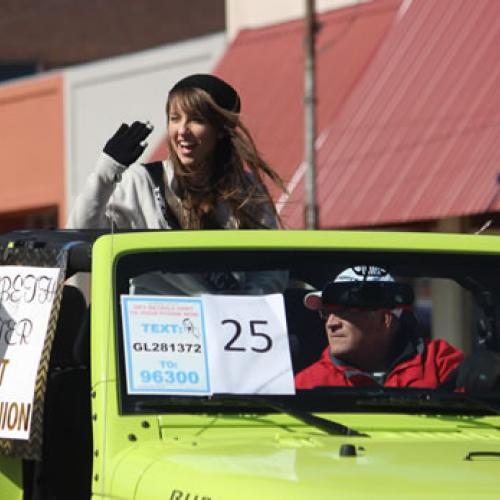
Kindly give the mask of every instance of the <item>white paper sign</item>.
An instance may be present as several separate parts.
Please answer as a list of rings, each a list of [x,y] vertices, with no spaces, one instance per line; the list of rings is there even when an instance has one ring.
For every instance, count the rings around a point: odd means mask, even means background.
[[[154,394],[209,395],[213,393],[266,394],[291,394],[295,392],[282,294],[275,294],[262,297],[207,295],[196,298],[125,295],[121,297],[125,352],[127,388],[129,394]]]
[[[264,296],[237,296],[203,295],[206,325],[209,333],[209,349],[208,354],[213,393],[260,394],[295,394],[295,389],[289,347],[283,299],[281,293]]]
[[[165,297],[151,296],[128,296],[121,296],[125,343],[125,353],[127,380],[127,389],[129,394],[164,394],[205,395],[211,393],[206,354],[206,343],[202,312],[202,300],[194,298]]]
[[[0,438],[29,440],[36,377],[46,334],[49,318],[58,282],[59,268],[15,266],[1,266],[0,271]]]

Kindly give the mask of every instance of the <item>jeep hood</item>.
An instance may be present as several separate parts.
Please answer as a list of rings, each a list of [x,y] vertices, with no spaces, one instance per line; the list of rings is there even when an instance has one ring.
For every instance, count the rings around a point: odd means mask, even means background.
[[[437,417],[398,415],[342,415],[342,423],[367,433],[369,437],[331,436],[308,426],[281,424],[279,416],[266,418],[255,417],[206,420],[205,426],[177,427],[174,418],[160,417],[162,440],[134,444],[116,460],[112,481],[112,495],[126,497],[126,492],[135,491],[134,499],[232,499],[279,498],[302,499],[312,495],[316,498],[386,499],[391,498],[450,498],[459,499],[496,498],[500,489],[500,419],[496,417],[479,418]],[[344,444],[356,454],[344,456],[340,450]]]

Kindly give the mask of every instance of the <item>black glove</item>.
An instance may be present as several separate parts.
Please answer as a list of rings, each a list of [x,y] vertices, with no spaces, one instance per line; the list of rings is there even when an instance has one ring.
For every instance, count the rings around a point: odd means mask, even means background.
[[[466,392],[475,393],[489,391],[500,391],[500,356],[492,351],[479,351],[469,355],[458,368],[458,373],[456,386],[459,388],[464,388]]]
[[[135,162],[142,153],[147,145],[144,141],[148,135],[152,132],[153,128],[149,122],[145,124],[136,120],[132,125],[122,124],[115,134],[109,139],[104,148],[103,151],[120,164],[128,166]]]

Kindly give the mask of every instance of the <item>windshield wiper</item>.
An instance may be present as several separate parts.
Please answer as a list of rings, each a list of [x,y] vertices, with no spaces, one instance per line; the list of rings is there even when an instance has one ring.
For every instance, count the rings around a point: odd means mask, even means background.
[[[340,435],[364,437],[369,437],[367,434],[363,433],[337,422],[316,416],[311,413],[297,408],[293,408],[281,402],[277,402],[273,400],[256,397],[247,397],[243,398],[252,402],[258,402],[264,406],[287,414],[309,425],[311,425],[331,435]]]
[[[452,392],[444,392],[437,390],[404,389],[382,388],[357,398],[356,405],[366,407],[388,407],[395,408],[399,407],[425,409],[443,409],[456,412],[461,410],[478,411],[486,411],[496,414],[500,414],[500,409],[499,407],[484,400],[466,393]]]
[[[466,402],[471,403],[477,408],[482,410],[486,410],[496,415],[500,415],[500,406],[496,405],[484,400],[485,395],[478,397],[469,393],[457,393],[457,396]]]
[[[238,403],[255,403],[262,407],[269,408],[278,412],[287,414],[307,424],[315,427],[331,435],[339,435],[365,437],[369,437],[368,435],[337,422],[316,416],[306,411],[297,408],[293,408],[282,402],[278,402],[274,400],[252,395],[222,394],[218,394],[203,402],[205,403],[210,402],[209,406],[213,408],[220,400],[220,404],[229,402]],[[134,404],[136,410],[148,410],[166,412],[168,407],[157,401],[139,401]],[[188,406],[182,406],[188,411],[192,403]]]

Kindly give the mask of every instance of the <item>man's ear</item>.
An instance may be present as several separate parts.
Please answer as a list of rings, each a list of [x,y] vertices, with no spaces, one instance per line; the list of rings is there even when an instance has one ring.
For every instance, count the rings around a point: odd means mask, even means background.
[[[389,329],[390,328],[393,326],[396,320],[396,319],[392,313],[393,312],[388,311],[384,311],[383,318],[383,322],[385,327]]]

